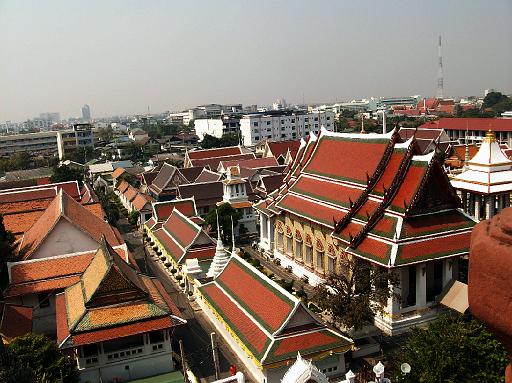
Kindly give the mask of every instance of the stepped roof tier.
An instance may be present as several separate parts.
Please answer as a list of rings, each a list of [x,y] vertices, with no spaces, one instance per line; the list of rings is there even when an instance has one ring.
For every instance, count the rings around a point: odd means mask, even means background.
[[[193,220],[182,213],[179,209],[174,209],[169,217],[160,228],[158,228],[150,231],[170,261],[177,265],[184,263],[188,259],[196,258],[200,261],[210,260],[214,257],[215,251],[215,245],[213,239],[206,234]]]
[[[475,222],[461,210],[459,198],[434,154],[418,155],[414,137],[403,143],[396,131],[385,134],[349,134],[328,132],[322,129],[319,137],[311,135],[307,143],[303,142],[281,188],[268,195],[266,199],[255,205],[255,209],[268,216],[277,216],[287,213],[322,226],[330,230],[335,243],[348,253],[387,267],[391,267],[420,262],[427,260],[468,254],[470,233]]]
[[[452,184],[456,189],[469,191],[484,194],[504,193],[512,191],[512,162],[503,151],[496,140],[493,132],[489,131],[476,154],[468,163],[466,169],[452,180]]]
[[[77,283],[73,284],[56,297],[56,308],[57,342],[62,349],[100,342],[150,331],[171,328],[186,322],[179,317],[180,313],[159,281],[141,274],[121,259],[103,237],[97,251]]]
[[[206,303],[221,321],[229,328],[232,335],[246,350],[259,366],[277,367],[295,359],[298,351],[310,358],[329,352],[341,353],[349,350],[353,344],[351,340],[326,327],[307,309],[301,301],[270,279],[260,273],[254,268],[237,256],[232,256],[226,266],[214,280],[199,287],[199,291]]]

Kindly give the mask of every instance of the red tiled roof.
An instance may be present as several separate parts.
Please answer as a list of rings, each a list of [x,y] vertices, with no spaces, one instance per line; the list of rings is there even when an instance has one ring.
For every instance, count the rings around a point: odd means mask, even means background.
[[[125,193],[126,191],[130,186],[130,185],[127,181],[123,180],[119,185],[117,188],[120,193]]]
[[[100,238],[104,235],[109,243],[114,246],[120,245],[122,243],[121,239],[110,225],[80,204],[64,192],[60,192],[54,199],[48,207],[35,223],[26,231],[18,249],[23,250],[25,260],[36,250],[53,228],[61,216],[65,217],[76,226],[87,233],[94,239],[99,242]]]
[[[406,244],[400,245],[397,254],[396,265],[422,261],[447,256],[465,254],[469,253],[469,247],[471,235],[470,231],[451,235],[439,238],[439,237]]]
[[[167,220],[173,211],[175,209],[179,210],[185,216],[189,217],[197,215],[197,213],[193,199],[188,199],[177,200],[155,203],[153,204],[153,208],[156,215],[157,221],[162,221]]]
[[[177,210],[174,211],[163,225],[163,229],[164,229],[184,248],[192,244],[193,241],[201,229],[195,225],[185,216]]]
[[[231,166],[238,166],[249,169],[255,169],[264,168],[272,166],[278,166],[277,160],[273,157],[266,157],[262,158],[257,158],[245,160],[233,160],[223,161],[219,164],[219,168],[222,167],[226,169]]]
[[[187,182],[195,182],[196,179],[201,173],[204,169],[203,167],[190,167],[188,168],[182,168],[178,169],[181,174],[189,181]]]
[[[9,341],[15,338],[32,332],[32,317],[33,311],[31,307],[29,307],[7,303],[0,303],[0,311],[1,315],[0,320],[0,334]]]
[[[247,271],[247,267],[242,265],[233,258],[217,278],[216,282],[223,288],[233,297],[270,332],[275,332],[281,327],[289,315],[294,306],[294,302],[285,297],[277,290],[254,273]]]
[[[213,182],[219,181],[221,177],[221,174],[211,171],[205,168],[201,173],[195,180],[194,183],[198,183]]]
[[[456,230],[466,228],[470,228],[475,224],[472,220],[457,210],[452,210],[426,216],[410,217],[406,218],[403,223],[402,228],[401,238],[411,238],[443,231]]]
[[[112,172],[111,176],[114,180],[118,178],[120,176],[126,172],[125,168],[119,167]]]
[[[35,210],[42,210],[46,209],[53,199],[54,197],[49,198],[28,201],[10,202],[4,203],[0,203],[0,214],[6,214],[20,212],[27,212]]]
[[[471,131],[487,131],[490,129],[493,131],[512,131],[512,119],[500,118],[441,118],[439,120],[428,122],[420,126],[419,128],[424,128],[465,131],[467,129]]]
[[[162,228],[155,230],[152,233],[164,248],[167,254],[173,258],[175,262],[179,262],[182,257],[184,253],[184,249],[180,248],[178,244],[169,233]]]
[[[309,162],[304,170],[306,172],[341,180],[345,180],[361,184],[366,185],[367,181],[367,174],[371,177],[374,173],[382,159],[384,153],[390,143],[389,139],[363,139],[356,138],[346,139],[341,137],[331,136],[321,136]],[[343,156],[343,161],[338,160],[340,153],[357,153],[357,155],[349,156]]]
[[[399,168],[401,164],[404,160],[406,156],[406,150],[395,149],[389,160],[383,173],[377,182],[375,186],[372,191],[374,193],[381,196],[384,194],[384,188],[389,189],[398,173]]]
[[[140,193],[138,193],[133,201],[133,206],[135,209],[136,210],[140,212],[142,210],[148,205],[150,206],[147,206],[147,210],[149,210],[151,209],[149,200],[146,197],[146,196]]]
[[[254,322],[247,318],[244,312],[231,300],[214,284],[209,284],[202,287],[201,293],[207,297],[208,301],[221,316],[230,322],[229,326],[237,330],[236,335],[253,354],[256,358],[261,359],[271,340],[267,336]]]
[[[424,162],[413,162],[409,167],[406,174],[405,178],[397,192],[390,206],[399,211],[405,211],[404,200],[408,207],[416,194],[422,181],[426,174],[428,168],[428,164]]]
[[[80,277],[79,275],[70,275],[72,276],[57,277],[59,278],[52,279],[35,281],[22,284],[9,286],[5,292],[5,297],[13,297],[49,292],[64,289],[74,284],[79,281]]]
[[[269,148],[272,155],[276,158],[281,156],[285,157],[289,149],[293,157],[298,152],[300,145],[300,140],[287,140],[289,141],[271,142],[266,142]]]
[[[283,209],[288,210],[300,216],[303,216],[311,219],[319,223],[323,223],[332,228],[334,224],[333,219],[338,221],[346,215],[346,212],[342,212],[334,208],[295,196],[291,194],[287,194],[283,199],[278,202],[276,206]]]
[[[187,152],[189,159],[193,160],[209,158],[216,157],[221,157],[234,155],[243,154],[242,150],[241,150],[240,146],[231,146],[233,147],[216,148],[212,149],[198,150],[192,150]]]
[[[181,198],[194,198],[196,206],[199,208],[206,207],[214,207],[216,203],[222,201],[223,197],[223,183],[219,181],[217,182],[195,183],[191,184],[181,185],[178,187]]]
[[[199,166],[210,167],[211,170],[215,170],[218,168],[220,161],[237,160],[245,160],[254,159],[255,157],[254,153],[246,153],[240,154],[227,156],[215,157],[211,158],[195,159],[191,160],[192,165],[195,167]]]
[[[317,199],[343,207],[350,207],[350,201],[355,202],[364,190],[360,188],[344,185],[337,183],[327,182],[307,176],[301,175],[289,190],[292,192]]]
[[[209,247],[194,248],[190,248],[187,252],[185,259],[192,259],[196,258],[200,261],[208,260],[213,259],[216,250],[215,246],[207,246]]]
[[[138,193],[137,189],[136,189],[130,185],[129,185],[125,192],[123,193],[125,197],[128,201],[132,202],[138,194]]]
[[[0,193],[0,204],[10,202],[31,201],[29,200],[45,199],[54,197],[57,194],[55,188],[46,188],[48,189],[43,189],[23,191],[9,192],[4,192]]]
[[[387,264],[389,260],[392,248],[392,246],[388,244],[369,237],[365,237],[362,242],[354,250],[351,246],[348,251],[360,256],[374,260],[382,264]]]

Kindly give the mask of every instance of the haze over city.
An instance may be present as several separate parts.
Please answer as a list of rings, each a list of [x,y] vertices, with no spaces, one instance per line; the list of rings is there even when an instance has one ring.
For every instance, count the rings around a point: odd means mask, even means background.
[[[46,111],[60,112],[63,117],[78,116],[83,103],[90,104],[95,117],[119,114],[150,112],[176,110],[208,102],[255,104],[269,104],[278,97],[285,97],[288,102],[331,102],[369,96],[436,95],[437,35],[443,36],[444,82],[445,96],[451,97],[483,94],[484,89],[495,88],[505,93],[512,92],[512,46],[509,39],[512,34],[512,3],[508,1],[392,2],[350,1],[261,1],[257,2],[203,1],[184,2],[144,1],[93,1],[83,2],[53,1],[18,1],[0,0],[0,120],[21,121]]]

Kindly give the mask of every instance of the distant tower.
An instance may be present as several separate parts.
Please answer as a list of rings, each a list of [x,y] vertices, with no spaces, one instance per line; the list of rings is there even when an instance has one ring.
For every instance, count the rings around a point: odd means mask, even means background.
[[[441,99],[444,97],[443,92],[443,74],[442,53],[442,45],[441,36],[439,36],[438,45],[438,70],[437,89],[437,93],[436,98]]]
[[[90,122],[91,120],[91,113],[89,105],[85,104],[82,108],[82,119],[86,122]]]

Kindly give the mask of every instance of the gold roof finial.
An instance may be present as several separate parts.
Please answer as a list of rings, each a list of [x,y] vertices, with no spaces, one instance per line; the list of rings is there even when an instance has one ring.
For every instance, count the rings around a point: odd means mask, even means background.
[[[491,143],[495,141],[495,137],[494,132],[490,129],[489,129],[486,135],[485,141]]]

